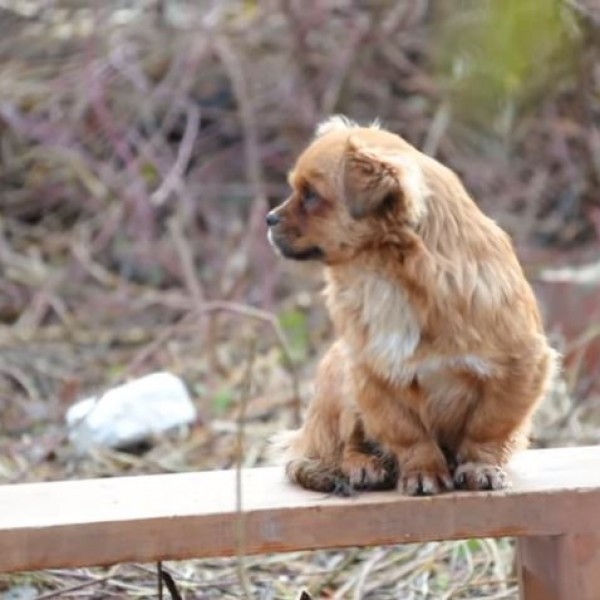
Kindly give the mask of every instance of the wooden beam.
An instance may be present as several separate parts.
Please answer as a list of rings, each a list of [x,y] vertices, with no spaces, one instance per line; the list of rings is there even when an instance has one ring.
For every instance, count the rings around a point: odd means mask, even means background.
[[[518,551],[520,575],[521,600],[597,600],[600,592],[600,535],[588,534],[567,535],[526,538],[520,538],[518,542]]]
[[[223,471],[0,486],[0,572],[60,567],[68,567],[234,555],[238,550],[238,533],[243,530],[244,552],[250,554],[349,546],[376,545],[489,536],[552,536],[600,532],[600,447],[527,451],[514,459],[510,469],[514,487],[508,491],[475,493],[459,492],[428,498],[405,498],[394,492],[363,493],[349,499],[330,497],[298,489],[285,481],[280,467],[244,470],[241,487],[244,515],[236,514],[235,471]]]

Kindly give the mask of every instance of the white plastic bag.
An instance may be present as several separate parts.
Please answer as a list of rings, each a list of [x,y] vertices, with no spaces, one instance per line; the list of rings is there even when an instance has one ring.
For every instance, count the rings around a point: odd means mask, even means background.
[[[151,436],[176,427],[193,423],[196,419],[196,409],[182,380],[173,374],[166,372],[156,372],[109,390],[99,397],[90,397],[75,404],[67,411],[66,420],[70,430],[69,436],[72,442],[81,449],[97,446],[117,448],[125,447],[142,441]]]

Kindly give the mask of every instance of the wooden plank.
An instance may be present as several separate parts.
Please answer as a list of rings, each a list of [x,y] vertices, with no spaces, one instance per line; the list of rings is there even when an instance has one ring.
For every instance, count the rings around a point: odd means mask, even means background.
[[[600,447],[527,451],[514,459],[510,469],[514,487],[508,491],[471,493],[459,492],[428,498],[405,498],[394,492],[363,493],[347,500],[297,489],[284,480],[281,468],[250,469],[243,472],[242,494],[244,510],[245,553],[251,554],[349,546],[374,545],[474,537],[535,536],[586,533],[600,530]],[[228,556],[236,554],[240,519],[236,511],[235,471],[211,472],[0,486],[0,571],[30,570],[55,567],[69,567],[215,556]]]
[[[586,534],[568,535],[520,538],[518,542],[518,550],[520,570],[520,588],[522,600],[597,600],[600,594],[600,535]]]

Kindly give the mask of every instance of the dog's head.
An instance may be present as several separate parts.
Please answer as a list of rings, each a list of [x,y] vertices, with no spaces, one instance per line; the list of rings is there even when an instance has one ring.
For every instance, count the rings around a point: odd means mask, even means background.
[[[282,204],[267,215],[270,242],[286,257],[298,260],[318,259],[328,264],[337,264],[353,258],[361,250],[377,242],[390,226],[416,226],[424,214],[426,190],[415,149],[399,137],[380,129],[377,125],[361,127],[341,117],[333,117],[319,126],[314,140],[300,156],[289,175],[292,193]]]

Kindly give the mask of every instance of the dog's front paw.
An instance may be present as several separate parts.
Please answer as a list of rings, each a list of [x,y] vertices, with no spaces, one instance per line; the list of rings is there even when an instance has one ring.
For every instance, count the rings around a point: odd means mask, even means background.
[[[508,477],[505,472],[500,466],[481,462],[466,462],[457,467],[454,474],[454,482],[457,489],[462,489],[478,491],[483,490],[500,490],[509,487],[510,483]]]
[[[390,489],[395,486],[397,479],[397,470],[393,457],[366,454],[359,452],[351,452],[346,454],[342,462],[341,470],[348,479],[352,487],[356,489],[363,490]]]
[[[414,470],[409,472],[402,472],[398,484],[398,491],[406,495],[413,496],[423,496],[439,494],[445,491],[451,491],[454,487],[452,478],[448,471],[441,470],[437,471]]]

